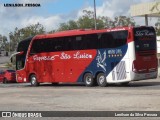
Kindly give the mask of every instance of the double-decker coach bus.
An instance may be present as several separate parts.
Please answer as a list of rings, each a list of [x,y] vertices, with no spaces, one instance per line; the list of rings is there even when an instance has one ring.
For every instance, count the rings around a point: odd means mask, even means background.
[[[106,86],[110,83],[116,83],[127,84],[131,81],[141,80],[155,78],[157,77],[157,68],[158,64],[156,52],[156,34],[153,27],[142,26],[144,27],[122,27],[110,29],[98,30],[74,30],[62,32],[58,32],[53,34],[37,35],[20,42],[17,49],[18,54],[16,56],[17,82],[30,82],[32,86],[36,86],[41,83],[48,82],[55,84],[62,82],[67,82],[73,83],[80,82],[84,82],[86,86],[92,86],[97,84],[102,87]]]

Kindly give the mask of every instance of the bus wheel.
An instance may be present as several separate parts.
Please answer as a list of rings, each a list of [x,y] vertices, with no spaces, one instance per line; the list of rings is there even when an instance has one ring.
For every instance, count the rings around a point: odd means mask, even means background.
[[[102,87],[106,87],[107,85],[106,77],[104,73],[99,73],[97,76],[97,81],[98,85]]]
[[[94,82],[93,75],[90,73],[86,73],[84,76],[83,80],[84,80],[85,85],[89,87],[94,86],[95,80]]]
[[[31,86],[38,86],[40,84],[37,82],[37,78],[35,74],[32,74],[30,77]]]
[[[8,81],[5,77],[3,80],[4,85],[5,84],[9,82]]]

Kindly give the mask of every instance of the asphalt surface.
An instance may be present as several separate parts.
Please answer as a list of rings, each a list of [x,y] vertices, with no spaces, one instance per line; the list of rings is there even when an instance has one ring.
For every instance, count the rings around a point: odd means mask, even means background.
[[[152,79],[150,80],[146,80],[135,82],[130,83],[129,86],[111,85],[107,87],[87,87],[82,84],[62,84],[54,86],[50,84],[43,84],[38,87],[31,87],[29,83],[25,84],[12,83],[6,84],[0,84],[0,111],[160,111],[160,79]],[[111,120],[115,119],[118,120],[122,118],[113,117],[115,118],[106,118]],[[96,118],[84,118],[88,120],[93,119],[98,119]],[[153,119],[159,119],[157,118],[153,117],[148,119]],[[139,119],[136,116],[133,120]],[[83,119],[81,118],[71,118],[73,119]],[[139,118],[145,120],[149,118]],[[56,119],[63,119],[61,118],[53,118]],[[123,117],[125,120],[129,119]],[[63,118],[68,120],[69,118]],[[102,119],[107,119],[105,118],[99,118]],[[51,118],[46,118],[49,119]]]
[[[3,64],[9,62],[9,57],[7,56],[8,57],[4,56],[0,56],[0,64]]]
[[[0,111],[160,111],[160,79],[158,78],[156,79],[146,80],[135,82],[130,83],[129,86],[111,85],[107,87],[87,87],[82,84],[62,84],[55,86],[46,83],[38,87],[31,87],[29,83],[24,83],[20,84],[16,83],[12,83],[4,84],[0,83]],[[159,117],[101,117],[55,117],[53,118],[35,118],[37,120],[41,120],[45,119],[50,120],[62,120],[60,119],[68,120],[72,119],[73,120],[140,120],[159,120]],[[2,65],[9,61],[9,57],[0,57],[0,65]],[[21,120],[22,118],[0,118],[0,120]],[[34,118],[23,118],[25,120],[29,120]],[[1,70],[5,68],[0,68]]]

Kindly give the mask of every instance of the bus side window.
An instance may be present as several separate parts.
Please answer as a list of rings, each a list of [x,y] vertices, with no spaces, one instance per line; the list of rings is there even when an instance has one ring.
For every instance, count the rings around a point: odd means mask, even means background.
[[[30,53],[31,56],[37,53],[35,51],[34,48],[31,48]]]
[[[53,49],[54,47],[53,52],[56,51],[63,51],[63,39],[59,38],[54,38],[56,39],[52,41],[54,41]]]
[[[63,39],[63,50],[65,51],[69,51],[70,49],[71,43],[71,39],[70,41],[69,37],[65,37],[67,38],[60,38]]]
[[[98,49],[99,48],[99,44],[98,35],[96,34],[92,34],[90,35],[86,35],[86,40],[85,40],[87,43],[87,49],[89,46],[89,49]],[[85,49],[86,49],[86,48],[85,47]]]
[[[36,48],[35,42],[37,41],[34,41],[31,47],[29,55],[31,56],[35,54],[36,54],[35,48],[36,50],[35,46]]]
[[[99,38],[100,40],[100,48],[113,48],[115,45],[114,46],[115,42],[115,41],[112,35],[113,34],[107,33],[106,33],[102,34],[103,35]]]

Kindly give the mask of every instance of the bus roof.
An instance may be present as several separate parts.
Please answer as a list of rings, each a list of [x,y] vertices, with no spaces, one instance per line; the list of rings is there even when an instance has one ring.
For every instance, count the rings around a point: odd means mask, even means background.
[[[71,36],[84,35],[88,34],[101,33],[115,31],[120,31],[132,29],[135,27],[132,26],[128,26],[130,27],[119,27],[107,29],[98,30],[90,29],[84,29],[70,30],[66,31],[56,32],[52,34],[49,34],[37,35],[33,38],[35,39],[40,39],[49,38],[64,37]],[[139,28],[144,27],[152,27],[150,26],[138,26]]]
[[[113,31],[116,31],[127,30],[130,28],[128,27],[116,27],[118,28],[106,29],[99,30],[87,29],[83,29],[71,30],[58,32],[51,34],[36,35],[34,39],[41,39],[48,38],[63,37],[70,36],[83,35],[88,34],[101,33]]]
[[[19,44],[29,41],[31,41],[34,36],[31,36],[19,42]]]

